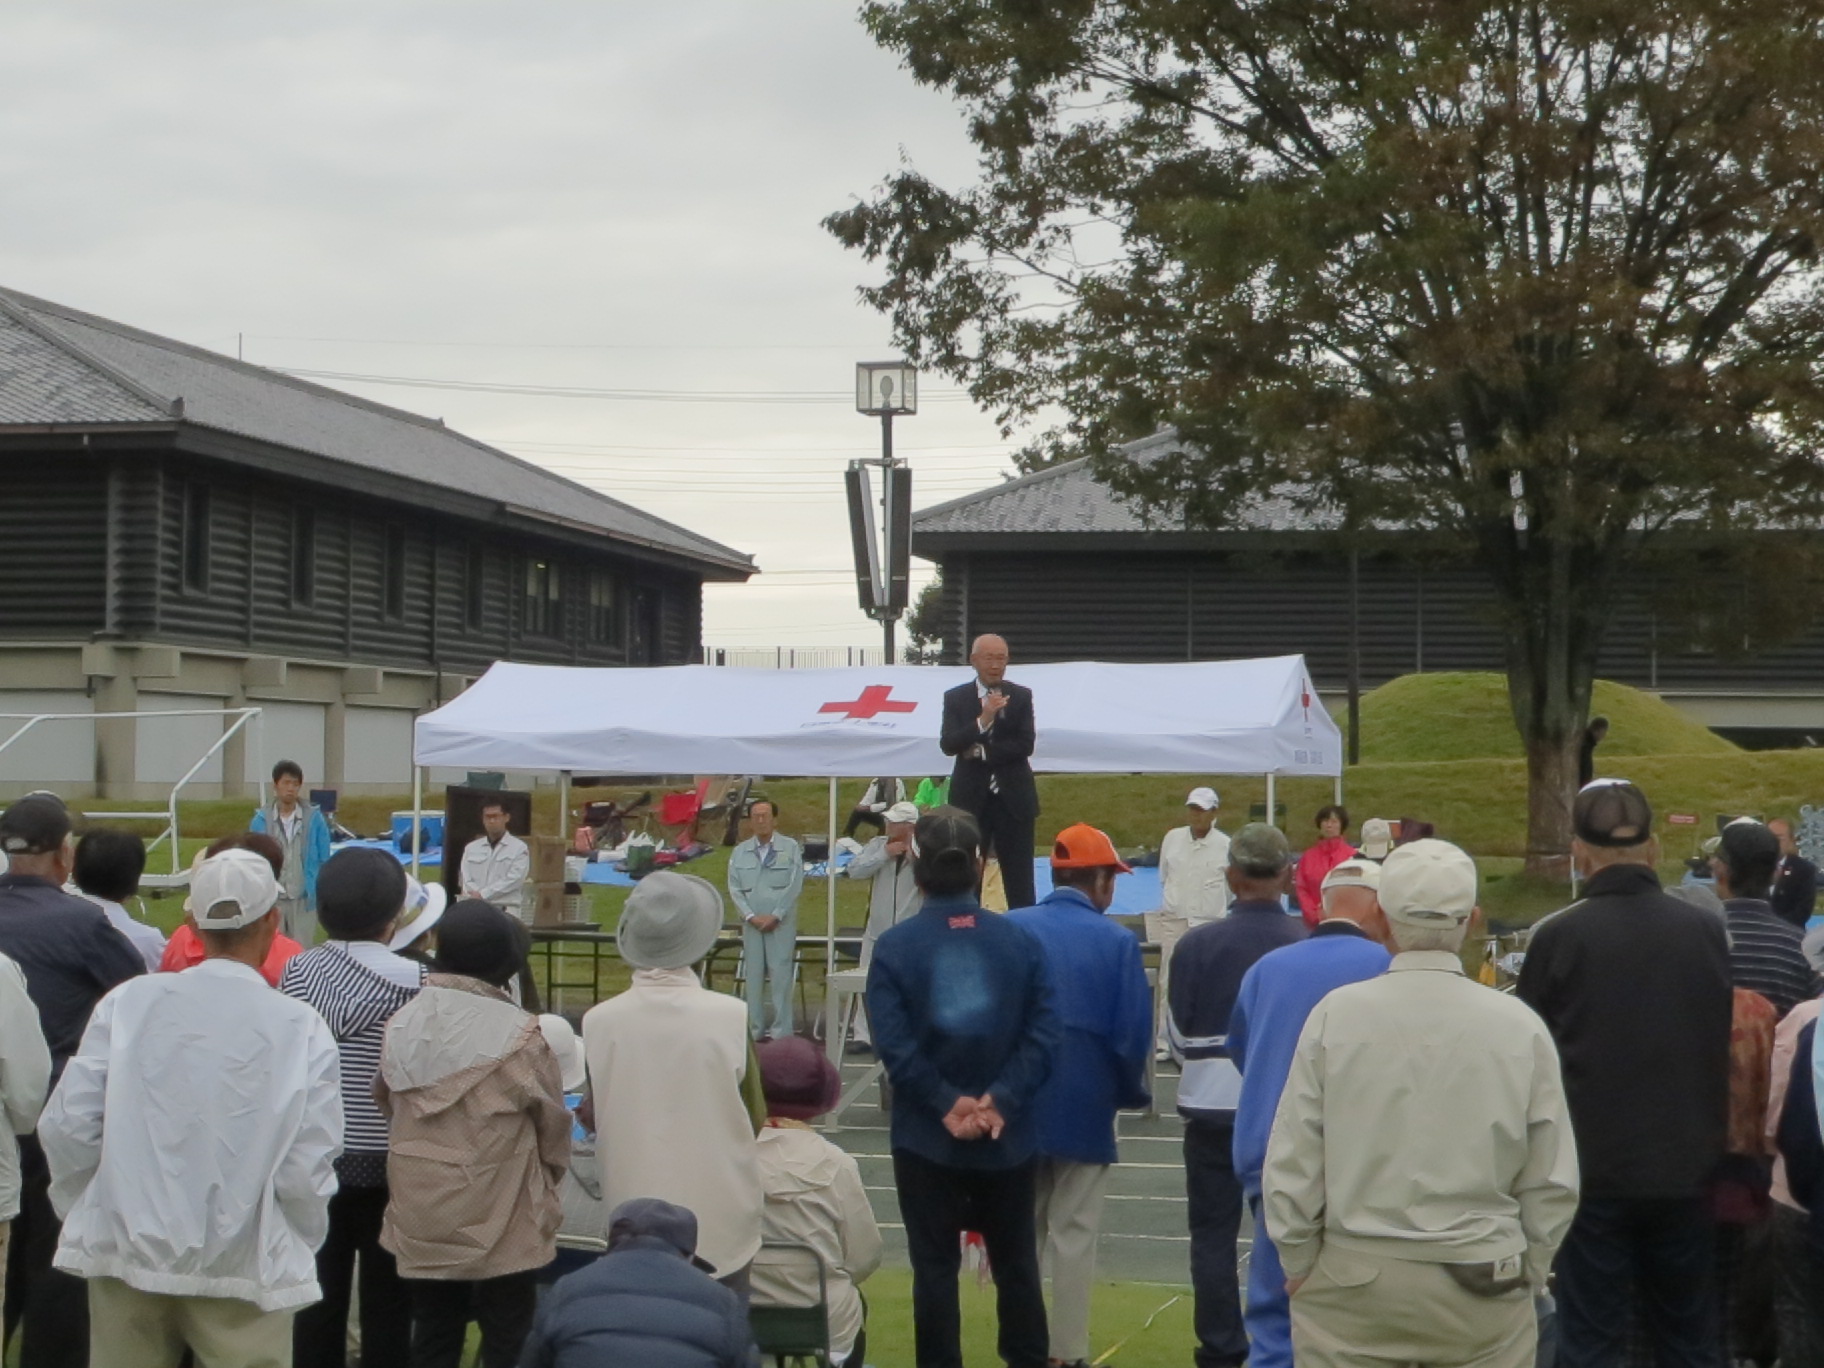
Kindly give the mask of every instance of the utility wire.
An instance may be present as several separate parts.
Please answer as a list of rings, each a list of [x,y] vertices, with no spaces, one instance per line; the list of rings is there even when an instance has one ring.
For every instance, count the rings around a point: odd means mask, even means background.
[[[744,391],[629,389],[518,384],[486,381],[466,381],[428,377],[397,376],[272,366],[267,369],[301,378],[452,391],[513,394],[544,397],[680,403],[796,404],[853,403],[852,390]],[[927,390],[920,398],[925,402],[963,402],[968,396],[962,390]]]

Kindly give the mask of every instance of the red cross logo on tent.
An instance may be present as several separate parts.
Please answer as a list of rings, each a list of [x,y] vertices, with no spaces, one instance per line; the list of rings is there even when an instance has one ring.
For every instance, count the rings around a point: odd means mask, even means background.
[[[847,702],[827,702],[819,708],[819,713],[842,713],[852,719],[870,720],[882,713],[910,713],[918,707],[915,702],[894,700],[890,698],[891,686],[866,686],[857,699]]]

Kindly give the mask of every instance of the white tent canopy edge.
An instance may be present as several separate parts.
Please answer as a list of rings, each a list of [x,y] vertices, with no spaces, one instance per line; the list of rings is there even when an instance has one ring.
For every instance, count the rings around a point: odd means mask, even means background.
[[[422,811],[423,771],[429,766],[558,772],[561,807],[567,807],[570,773],[635,774],[737,773],[829,778],[828,824],[832,856],[837,824],[837,781],[842,778],[948,773],[952,763],[939,748],[943,691],[974,677],[969,667],[903,666],[792,671],[720,667],[580,668],[498,662],[458,698],[415,722],[413,813]],[[1152,664],[1077,662],[1020,666],[1011,678],[1033,690],[1036,724],[1034,770],[1067,773],[1264,774],[1269,818],[1275,811],[1276,776],[1332,776],[1341,801],[1342,748],[1339,730],[1318,698],[1301,655],[1249,660]],[[834,877],[826,881],[826,971],[835,971],[836,892]]]

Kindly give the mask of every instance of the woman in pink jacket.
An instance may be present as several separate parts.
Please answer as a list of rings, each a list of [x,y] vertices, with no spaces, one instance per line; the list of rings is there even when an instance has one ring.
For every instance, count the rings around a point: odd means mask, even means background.
[[[1296,874],[1296,891],[1305,922],[1314,927],[1322,917],[1321,885],[1326,875],[1337,865],[1356,855],[1355,847],[1344,837],[1350,825],[1346,809],[1339,805],[1327,805],[1318,811],[1315,822],[1321,839],[1299,857]]]

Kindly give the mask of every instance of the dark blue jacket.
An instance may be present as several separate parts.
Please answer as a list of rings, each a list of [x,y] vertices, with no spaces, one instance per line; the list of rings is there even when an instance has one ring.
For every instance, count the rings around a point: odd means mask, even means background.
[[[615,1368],[636,1364],[643,1368],[759,1368],[760,1361],[740,1297],[682,1258],[671,1246],[656,1238],[635,1237],[581,1270],[559,1280],[545,1297],[520,1359],[520,1368]]]
[[[1172,1049],[1182,1066],[1177,1108],[1187,1119],[1214,1124],[1232,1124],[1242,1080],[1227,1052],[1230,1017],[1244,977],[1253,965],[1272,950],[1305,938],[1306,929],[1301,917],[1288,914],[1278,902],[1243,900],[1233,903],[1224,919],[1193,928],[1178,942],[1171,964],[1169,995]]]
[[[1347,921],[1336,919],[1318,923],[1307,940],[1273,950],[1246,972],[1229,1020],[1227,1052],[1243,1079],[1236,1113],[1233,1154],[1236,1176],[1247,1196],[1261,1193],[1261,1174],[1271,1127],[1303,1027],[1313,1008],[1333,989],[1383,974],[1391,961],[1388,952]]]
[[[1099,911],[1085,894],[1073,888],[1058,888],[1034,907],[1010,912],[1007,919],[1031,932],[1042,945],[1062,1031],[1049,1076],[1036,1101],[1039,1152],[1046,1157],[1095,1164],[1112,1164],[1118,1160],[1114,1117],[1118,1109],[1145,1107],[1151,1099],[1144,1085],[1147,1055],[1152,1046],[1152,1004],[1137,937]]]
[[[1060,1031],[1041,946],[1031,933],[1004,916],[981,909],[971,896],[930,897],[916,915],[887,930],[876,943],[866,991],[875,1049],[895,1090],[890,1143],[936,1164],[960,1168],[996,1170],[1019,1166],[1035,1154],[1038,1130],[1033,1103],[1048,1074]],[[1007,1123],[1000,1139],[957,1140],[948,1133],[942,1120],[960,1098],[990,1094]]]
[[[1821,1134],[1814,1059],[1816,1022],[1804,1025],[1798,1038],[1775,1141],[1786,1163],[1788,1187],[1793,1197],[1807,1208],[1809,1215],[1809,1244],[1815,1258],[1824,1259],[1824,1138]]]
[[[138,950],[110,923],[95,903],[66,893],[36,875],[0,874],[0,951],[17,962],[24,973],[53,1062],[53,1083],[78,1047],[95,1005],[106,993],[128,979],[144,973],[146,965]]]

